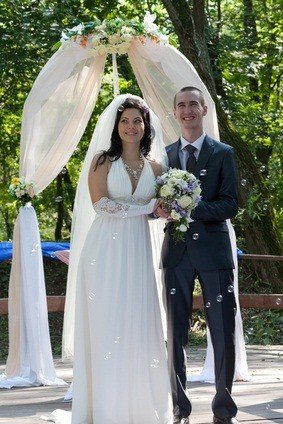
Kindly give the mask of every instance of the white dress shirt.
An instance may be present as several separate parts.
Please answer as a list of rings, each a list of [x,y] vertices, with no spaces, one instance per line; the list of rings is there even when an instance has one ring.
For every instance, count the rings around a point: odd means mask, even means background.
[[[192,143],[190,143],[182,136],[180,137],[181,141],[179,151],[179,157],[182,169],[186,171],[187,158],[188,160],[189,154],[186,148],[187,145],[191,145],[195,147],[196,149],[193,153],[197,161],[199,156],[199,154],[206,134],[204,131],[203,134],[197,139]]]

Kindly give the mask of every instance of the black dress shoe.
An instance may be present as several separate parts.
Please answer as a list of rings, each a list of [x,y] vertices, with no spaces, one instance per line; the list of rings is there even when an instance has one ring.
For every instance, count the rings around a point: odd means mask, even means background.
[[[213,418],[213,423],[216,424],[236,424],[240,422],[235,418],[219,418],[215,416]]]

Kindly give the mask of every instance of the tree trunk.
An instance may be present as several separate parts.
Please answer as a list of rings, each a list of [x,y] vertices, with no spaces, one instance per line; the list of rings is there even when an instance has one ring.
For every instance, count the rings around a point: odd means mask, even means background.
[[[243,19],[245,38],[247,50],[251,52],[254,51],[255,47],[258,42],[258,37],[255,16],[253,8],[253,0],[243,0],[244,11],[243,14]],[[265,166],[265,170],[263,175],[267,176],[268,172],[268,162],[270,157],[272,153],[272,146],[267,146],[261,143],[259,143],[256,149],[256,155],[258,162]],[[249,79],[250,95],[252,100],[256,102],[260,102],[259,82],[257,77],[253,76],[250,76]],[[261,119],[261,136],[268,136],[268,129],[266,123]],[[270,87],[272,67],[266,72],[269,76],[268,81],[268,88],[261,90],[265,93],[270,92]],[[264,107],[265,108],[269,105],[265,104]],[[269,95],[267,101],[268,103]]]
[[[214,77],[217,94],[223,98],[226,94],[223,87],[223,82],[222,71],[219,65],[219,43],[221,27],[221,18],[222,20],[221,11],[221,0],[216,0],[217,13],[216,28],[214,28],[214,21],[212,21],[212,25],[210,22],[209,39],[207,45],[209,55]]]
[[[71,205],[71,210],[73,210],[73,204],[75,196],[75,191],[71,181],[69,172],[65,167],[56,178],[56,184],[57,208],[57,212],[58,212],[56,225],[55,232],[55,241],[62,240],[62,229],[64,224],[68,230],[71,231],[72,219],[67,207],[67,197]],[[65,185],[65,190],[63,190],[63,182]]]
[[[10,219],[9,215],[8,210],[1,210],[2,214],[5,224],[6,234],[6,238],[7,240],[11,240],[13,237],[13,226],[10,220]]]
[[[68,171],[66,167],[63,175],[63,179],[65,186],[65,191],[69,198],[71,205],[71,210],[73,210],[75,194],[75,190],[73,186],[71,181],[69,172]],[[71,232],[71,228],[72,220],[71,216],[66,206],[64,209],[64,221],[67,229]]]
[[[204,26],[205,22],[204,9],[205,4],[204,0],[195,0],[187,2],[186,0],[162,0],[165,6],[179,39],[180,49],[183,53],[193,64],[215,101],[219,124],[221,139],[233,146],[236,152],[239,166],[239,181],[247,180],[247,184],[243,186],[239,183],[239,195],[240,207],[246,207],[244,214],[244,228],[241,235],[243,237],[247,253],[282,255],[282,250],[275,224],[274,214],[268,202],[269,194],[263,182],[262,176],[248,146],[230,123],[218,99],[207,47],[204,36]],[[258,262],[254,270],[258,278],[264,281],[272,281],[274,292],[282,290],[283,264],[272,262]],[[249,214],[246,208],[249,204]]]
[[[258,40],[256,24],[255,17],[253,9],[253,0],[243,0],[244,11],[243,14],[244,33],[245,33],[246,46],[248,50],[253,50]],[[250,90],[251,96],[254,101],[259,101],[259,87],[258,80],[255,76],[250,76],[249,78]]]
[[[264,107],[268,107],[269,102],[270,98],[270,94],[273,88],[272,78],[273,72],[273,63],[272,58],[277,56],[278,52],[276,48],[276,37],[274,32],[275,22],[270,21],[268,14],[268,9],[266,1],[262,0],[262,5],[265,13],[265,17],[267,25],[268,31],[268,41],[265,48],[265,51],[268,56],[269,60],[267,60],[264,67],[264,71],[262,75],[262,84],[264,87],[263,94],[262,98]],[[282,74],[282,72],[279,76],[279,81]]]
[[[63,175],[61,173],[57,175],[56,180],[56,189],[57,215],[57,219],[55,231],[55,240],[58,241],[62,239],[62,231],[64,215],[63,192],[62,179]]]

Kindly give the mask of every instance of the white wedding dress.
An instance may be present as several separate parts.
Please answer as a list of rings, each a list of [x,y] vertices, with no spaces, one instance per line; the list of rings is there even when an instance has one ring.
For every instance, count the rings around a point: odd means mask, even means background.
[[[171,393],[168,372],[165,346],[158,295],[154,272],[149,227],[147,215],[128,216],[118,217],[110,214],[103,215],[97,214],[84,245],[79,263],[76,302],[74,368],[73,391],[72,424],[169,424],[173,423]],[[136,189],[133,194],[131,182],[120,158],[111,165],[107,181],[109,198],[120,204],[131,205],[142,209],[155,195],[155,177],[150,164],[146,161]],[[58,416],[55,411],[54,422],[61,422]],[[100,207],[107,213],[107,204]]]

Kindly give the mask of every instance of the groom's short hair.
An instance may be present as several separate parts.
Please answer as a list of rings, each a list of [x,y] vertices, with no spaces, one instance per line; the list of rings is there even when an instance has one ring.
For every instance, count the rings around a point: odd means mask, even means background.
[[[202,91],[196,87],[192,86],[187,86],[182,88],[175,94],[174,99],[174,109],[176,106],[176,99],[178,94],[184,92],[188,91],[191,92],[195,91],[199,93],[200,95],[200,100],[203,107],[205,105],[205,101],[204,96]]]

